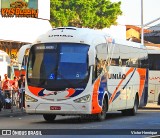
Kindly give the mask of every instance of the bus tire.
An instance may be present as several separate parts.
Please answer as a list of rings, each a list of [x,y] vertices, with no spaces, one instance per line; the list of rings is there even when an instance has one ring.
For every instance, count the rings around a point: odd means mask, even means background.
[[[43,114],[44,119],[48,122],[53,122],[55,120],[56,116],[57,115],[51,114]]]
[[[129,115],[133,116],[137,114],[139,104],[138,97],[136,95],[133,108],[128,110],[129,114]]]
[[[122,114],[126,116],[127,115],[128,116],[132,116],[136,115],[136,114],[138,110],[139,103],[138,98],[138,96],[135,96],[135,99],[133,108],[131,109],[122,110]]]
[[[160,105],[160,93],[158,97],[158,101],[157,105]]]
[[[121,113],[122,111],[122,115],[127,116],[128,114],[128,110],[122,110]]]
[[[98,121],[102,121],[105,120],[106,116],[107,108],[107,103],[105,97],[103,101],[102,112],[96,115]]]

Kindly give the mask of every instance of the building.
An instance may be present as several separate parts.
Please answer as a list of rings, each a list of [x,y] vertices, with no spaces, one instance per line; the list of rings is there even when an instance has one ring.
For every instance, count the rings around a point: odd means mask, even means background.
[[[144,34],[144,39],[151,42],[156,44],[160,44],[160,24],[158,24],[154,26],[149,28],[151,31],[152,29],[152,32]]]
[[[39,35],[45,33],[52,28],[48,20],[37,19],[33,18],[0,18],[0,50],[2,50],[6,52],[10,55],[11,59],[16,59],[17,57],[17,53],[19,49],[21,46],[26,44],[33,43]]]
[[[132,38],[140,39],[141,37],[141,27],[139,27],[131,25],[126,25],[126,39],[128,40]],[[147,33],[152,32],[152,31],[148,29],[144,29],[144,33]]]

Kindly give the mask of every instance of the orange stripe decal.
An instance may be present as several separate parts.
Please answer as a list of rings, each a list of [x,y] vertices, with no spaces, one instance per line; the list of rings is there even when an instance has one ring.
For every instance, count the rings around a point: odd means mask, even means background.
[[[28,86],[29,91],[35,95],[36,96],[38,96],[38,94],[43,88],[34,87],[32,86]]]
[[[99,106],[98,98],[98,94],[100,83],[100,78],[98,78],[95,83],[94,86],[92,98],[92,114],[100,113],[102,110],[102,108],[103,107]]]
[[[118,89],[124,80],[123,78],[119,83],[115,90],[114,91],[111,97],[110,96],[109,104],[111,104],[116,94]],[[126,78],[132,71],[133,73],[134,68],[130,68],[126,74]]]
[[[139,93],[139,98],[141,98],[144,88],[146,76],[146,69],[142,69],[138,68],[137,71],[139,73],[140,79],[140,83],[139,90],[138,95]]]
[[[69,97],[74,94],[76,90],[72,88],[69,88],[68,90],[67,88],[68,94],[66,97]]]

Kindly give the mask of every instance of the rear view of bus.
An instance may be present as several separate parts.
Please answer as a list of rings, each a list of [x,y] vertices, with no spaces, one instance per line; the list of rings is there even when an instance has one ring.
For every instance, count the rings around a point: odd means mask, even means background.
[[[39,37],[35,43],[30,46],[30,49],[27,66],[26,83],[26,111],[30,114],[43,114],[44,119],[48,121],[53,121],[57,115],[91,115],[100,120],[104,120],[106,116],[106,111],[115,111],[119,110],[126,114],[135,115],[135,114],[140,103],[144,105],[147,103],[141,98],[145,96],[145,84],[147,69],[137,69],[138,64],[136,62],[132,68],[129,64],[122,65],[110,67],[110,72],[106,65],[110,66],[111,62],[111,57],[114,56],[119,58],[117,51],[109,54],[108,51],[116,51],[113,49],[117,49],[118,45],[113,48],[115,41],[109,36],[102,32],[85,28],[80,28],[68,27],[66,28],[56,28]],[[145,49],[141,49],[141,60],[145,60],[146,56]],[[99,67],[98,62],[101,62],[106,64],[101,71],[97,72]],[[125,55],[128,59],[124,58],[124,53],[120,56],[125,59],[125,63],[128,63],[129,58]],[[107,72],[111,74],[111,75],[107,83]],[[114,78],[114,73],[122,75]],[[128,50],[126,55],[131,55]],[[136,58],[135,53],[132,58]],[[134,49],[139,50],[135,46]],[[131,46],[127,49],[133,48]],[[124,48],[126,47],[123,43]],[[138,57],[137,61],[139,61]]]

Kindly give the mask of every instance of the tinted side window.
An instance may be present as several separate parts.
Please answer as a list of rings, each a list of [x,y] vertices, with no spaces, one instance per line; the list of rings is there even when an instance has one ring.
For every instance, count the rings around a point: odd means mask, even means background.
[[[150,71],[151,70],[160,70],[160,55],[158,54],[149,54],[148,57],[148,62]]]

